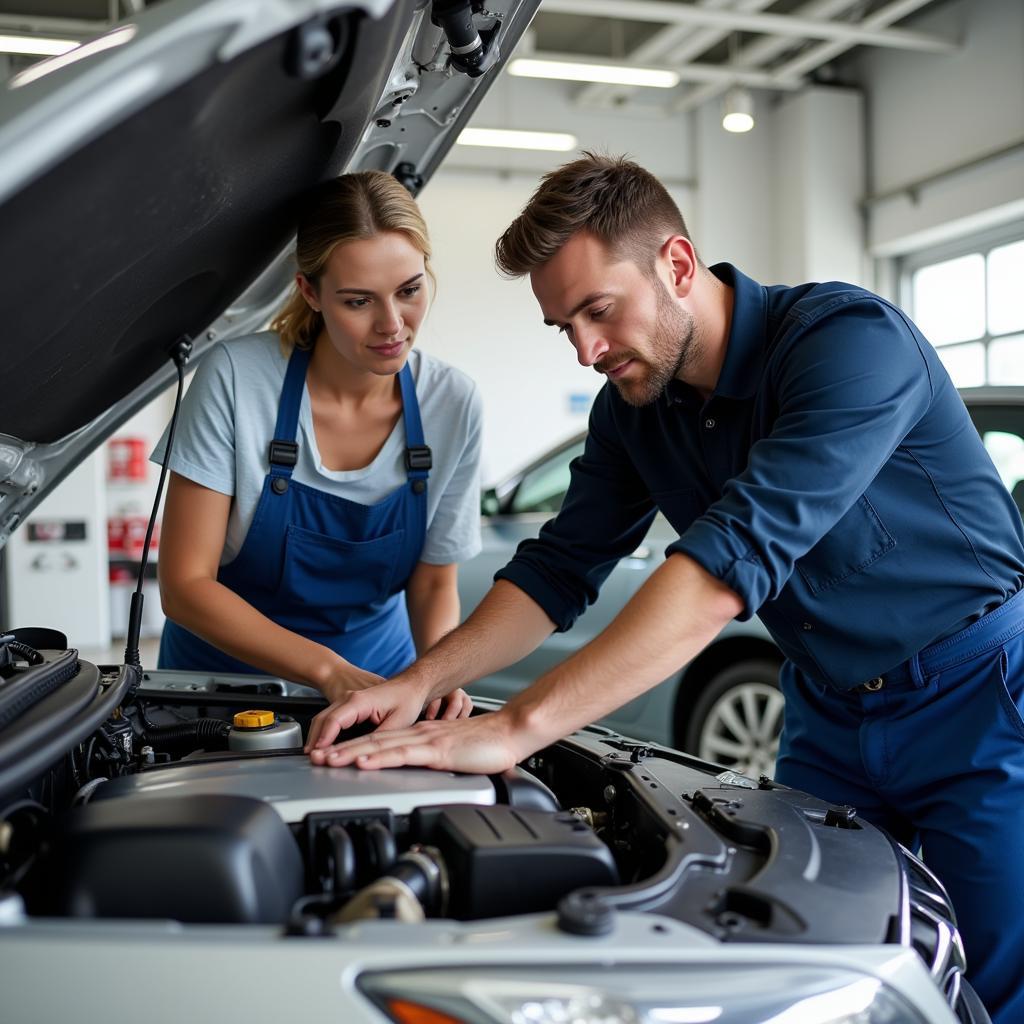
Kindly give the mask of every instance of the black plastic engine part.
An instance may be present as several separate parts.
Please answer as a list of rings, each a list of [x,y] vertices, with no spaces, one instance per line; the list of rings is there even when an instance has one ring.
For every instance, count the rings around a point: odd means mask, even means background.
[[[175,752],[186,752],[199,748],[210,750],[227,750],[230,726],[226,721],[210,718],[197,718],[191,721],[153,726],[146,729],[146,739],[154,748]]]
[[[533,775],[517,765],[500,774],[489,776],[495,787],[499,802],[517,808],[538,811],[555,812],[561,810],[561,806],[557,798],[550,788]]]
[[[295,900],[302,895],[304,866],[292,832],[267,803],[247,797],[205,795],[139,800],[95,801],[68,813],[58,844],[59,913],[80,917],[167,918],[185,922],[276,923],[285,921]]]
[[[558,905],[558,925],[561,930],[571,934],[589,937],[596,937],[607,934],[614,928],[615,913],[610,905],[598,895],[590,892],[574,892],[563,898]]]
[[[618,872],[611,852],[587,825],[571,814],[524,810],[501,806],[456,805],[415,811],[410,834],[440,850],[453,884],[449,916],[464,919],[552,910],[563,896],[582,886],[609,886],[618,884]]]

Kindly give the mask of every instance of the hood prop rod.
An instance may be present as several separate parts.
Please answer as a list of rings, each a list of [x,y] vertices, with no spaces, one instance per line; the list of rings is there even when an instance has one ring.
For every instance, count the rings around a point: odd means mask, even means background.
[[[144,542],[136,589],[132,594],[126,645],[124,657],[126,665],[141,668],[139,648],[144,597],[142,590],[152,536],[166,478],[174,440],[176,424],[183,393],[184,379],[184,369],[192,352],[192,340],[184,334],[171,347],[170,356],[177,370],[177,392],[156,494]]]

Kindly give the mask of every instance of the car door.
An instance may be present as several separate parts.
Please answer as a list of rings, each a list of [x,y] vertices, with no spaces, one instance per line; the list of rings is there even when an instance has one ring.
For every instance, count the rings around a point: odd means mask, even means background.
[[[971,417],[1004,484],[1010,492],[1019,510],[1024,516],[1024,387],[1016,394],[1012,394],[1010,389],[1001,389],[997,392],[980,389],[973,393],[969,391],[963,393]]]

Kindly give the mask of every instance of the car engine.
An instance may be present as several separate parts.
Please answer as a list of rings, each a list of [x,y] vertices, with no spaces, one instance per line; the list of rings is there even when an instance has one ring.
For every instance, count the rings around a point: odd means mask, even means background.
[[[467,921],[555,912],[559,930],[574,935],[607,934],[620,910],[671,916],[724,943],[895,944],[916,950],[961,1020],[974,1021],[964,1001],[964,959],[951,906],[940,884],[920,861],[848,807],[833,806],[764,778],[749,779],[677,751],[629,740],[599,726],[584,729],[498,776],[471,776],[411,768],[377,771],[313,766],[301,751],[302,737],[323,702],[290,683],[253,677],[210,677],[90,665],[59,651],[46,651],[43,680],[17,721],[0,730],[0,868],[3,890],[17,893],[30,917],[170,920],[188,924],[273,925],[294,936],[330,935],[354,922],[380,918],[413,923],[436,917]],[[18,761],[5,756],[23,745],[45,713],[64,730]]]

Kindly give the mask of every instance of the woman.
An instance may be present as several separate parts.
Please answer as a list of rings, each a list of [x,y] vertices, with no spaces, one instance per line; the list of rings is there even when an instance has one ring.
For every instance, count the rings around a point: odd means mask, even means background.
[[[457,563],[478,553],[481,407],[474,385],[465,375],[412,347],[427,310],[430,250],[426,227],[412,196],[390,175],[372,170],[343,176],[316,188],[298,226],[296,287],[267,332],[215,346],[198,369],[180,410],[160,543],[159,582],[167,620],[161,642],[159,667],[226,672],[264,672],[317,687],[330,701],[396,674],[458,623]],[[445,718],[470,713],[470,700],[462,691],[445,707]],[[165,439],[152,458],[162,463]]]

